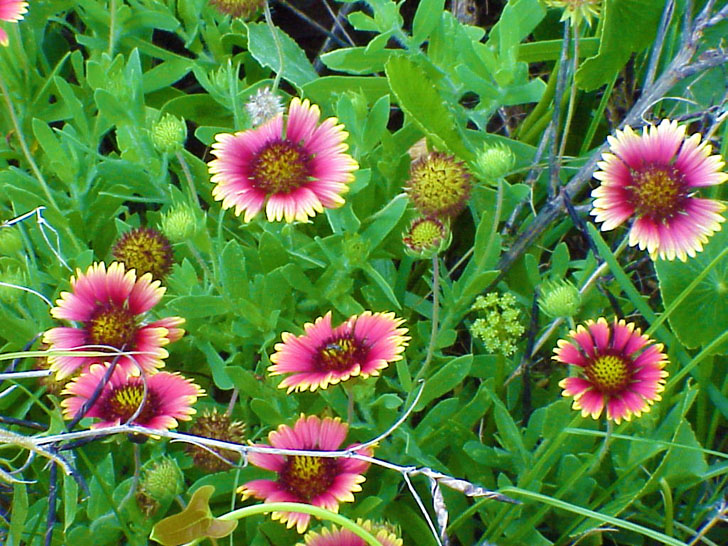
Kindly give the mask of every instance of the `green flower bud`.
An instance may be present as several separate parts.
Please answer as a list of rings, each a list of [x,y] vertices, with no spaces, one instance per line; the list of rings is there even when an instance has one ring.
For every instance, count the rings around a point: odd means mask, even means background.
[[[154,145],[157,150],[162,153],[173,153],[182,149],[187,137],[187,129],[184,120],[176,117],[170,114],[166,114],[153,125],[151,137]]]
[[[140,481],[140,489],[145,495],[158,502],[162,503],[170,500],[182,491],[184,482],[183,475],[174,459],[167,457],[163,457],[145,465],[143,475]]]
[[[0,228],[0,254],[4,256],[13,256],[22,250],[23,246],[23,241],[21,236],[17,229],[13,229],[12,227],[8,227],[4,228]]]
[[[544,282],[541,288],[541,297],[539,302],[539,306],[542,312],[550,318],[567,317],[574,317],[578,312],[581,305],[581,296],[578,289],[571,283],[567,281],[556,280]]]
[[[429,259],[436,254],[440,253],[448,248],[452,240],[452,234],[448,226],[436,218],[432,217],[420,217],[414,219],[407,230],[403,235],[403,242],[405,246],[405,253],[417,259]]]
[[[499,144],[491,146],[485,144],[483,150],[477,155],[476,162],[477,173],[484,182],[492,182],[503,177],[513,169],[515,164],[515,156],[510,148],[503,144]]]
[[[186,241],[192,238],[196,233],[198,229],[197,221],[193,212],[187,205],[179,205],[162,215],[160,226],[162,231],[170,241],[177,243]]]

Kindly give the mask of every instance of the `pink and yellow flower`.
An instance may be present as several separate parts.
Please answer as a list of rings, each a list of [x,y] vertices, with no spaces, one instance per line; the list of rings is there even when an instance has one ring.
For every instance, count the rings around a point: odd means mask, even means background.
[[[245,211],[244,221],[249,222],[265,205],[268,221],[307,221],[325,208],[336,208],[344,203],[343,195],[354,178],[353,173],[359,166],[346,151],[348,147],[345,141],[348,135],[334,117],[319,123],[320,113],[319,107],[294,97],[290,105],[285,126],[282,113],[256,128],[231,134],[218,134],[211,153],[217,157],[208,164],[212,182],[216,184],[212,192],[214,198],[222,201],[223,210],[234,207],[236,216]]]
[[[622,419],[629,421],[633,415],[638,417],[649,409],[654,402],[661,399],[659,393],[663,391],[668,372],[664,370],[668,361],[661,344],[656,344],[631,323],[615,319],[611,326],[603,317],[596,322],[587,320],[586,327],[580,325],[568,335],[571,341],[559,340],[554,357],[555,361],[576,366],[581,375],[564,378],[559,384],[563,389],[563,396],[574,396],[573,408],[581,411],[583,417],[590,415],[595,419],[599,418],[606,405],[607,419],[620,423]]]
[[[17,0],[0,0],[0,21],[15,22],[22,20],[24,15],[27,11],[28,2]],[[8,46],[9,40],[6,31],[0,28],[0,45]]]
[[[118,365],[126,371],[135,374],[142,372],[152,373],[164,365],[163,360],[169,355],[163,346],[180,339],[185,331],[178,327],[185,322],[181,317],[170,317],[144,324],[139,318],[159,303],[165,291],[158,281],[153,281],[150,273],[137,278],[134,270],[126,271],[122,263],[114,262],[107,269],[104,263],[96,263],[90,266],[84,274],[79,269],[71,280],[72,291],[62,293],[51,313],[54,318],[82,323],[79,327],[55,327],[44,333],[43,340],[51,350],[72,351],[87,346],[107,346],[135,354],[119,356]],[[97,357],[50,355],[48,360],[59,379],[65,378],[77,369],[99,361]],[[117,357],[117,352],[112,352],[102,361],[110,361]]]
[[[340,502],[354,502],[353,493],[361,491],[361,485],[365,480],[363,474],[369,466],[368,462],[346,457],[338,458],[296,455],[281,455],[251,452],[248,460],[254,465],[279,474],[276,480],[252,480],[237,489],[245,501],[251,495],[268,503],[279,502],[294,502],[314,505],[337,513]],[[346,438],[348,427],[337,418],[309,416],[301,415],[292,428],[284,424],[268,434],[270,445],[256,443],[256,447],[272,447],[280,449],[315,451],[337,451]],[[299,533],[304,533],[309,523],[311,515],[294,512],[272,512],[272,519],[279,520],[289,528],[295,526]],[[355,452],[361,455],[372,456],[372,448],[363,448]],[[355,443],[346,449],[357,448]]]
[[[274,364],[268,368],[270,375],[291,374],[279,384],[279,388],[287,388],[289,392],[322,389],[354,377],[366,378],[377,375],[392,362],[400,360],[409,339],[406,328],[400,328],[404,320],[395,317],[394,313],[373,313],[366,311],[359,315],[354,315],[336,328],[332,328],[331,312],[311,323],[304,324],[305,333],[299,337],[287,332],[282,334],[282,342],[275,345],[276,352],[269,358]]]
[[[701,143],[700,133],[685,137],[686,127],[664,119],[658,127],[644,128],[641,135],[636,133],[628,126],[615,137],[609,137],[610,151],[604,154],[594,177],[602,182],[592,193],[594,199],[592,214],[597,222],[603,222],[602,231],[612,230],[631,218],[635,218],[629,234],[629,244],[647,250],[652,258],[673,260],[677,257],[683,261],[701,251],[709,236],[721,229],[720,224],[726,219],[720,214],[726,207],[717,201],[695,197],[693,192],[700,187],[720,184],[728,179],[728,175],[722,171],[724,163],[720,155],[710,155],[712,147],[706,142]]]
[[[318,532],[310,531],[303,537],[305,544],[299,542],[296,546],[366,546],[367,543],[361,538],[348,529],[334,527],[330,529],[325,527]],[[375,523],[369,520],[363,521],[359,518],[356,523],[367,531],[374,535],[382,546],[403,546],[403,540],[397,536],[398,532],[389,524],[385,524]]]
[[[175,428],[178,424],[178,420],[189,420],[196,411],[192,406],[204,392],[198,385],[176,373],[160,372],[146,377],[146,394],[143,377],[129,375],[125,370],[117,366],[96,402],[91,407],[85,416],[101,419],[90,428],[103,428],[127,423],[160,430]],[[64,417],[69,420],[74,418],[84,404],[89,400],[106,373],[110,364],[92,364],[89,369],[67,385],[62,394],[69,396],[61,401]],[[129,421],[141,406],[141,409],[133,421]]]

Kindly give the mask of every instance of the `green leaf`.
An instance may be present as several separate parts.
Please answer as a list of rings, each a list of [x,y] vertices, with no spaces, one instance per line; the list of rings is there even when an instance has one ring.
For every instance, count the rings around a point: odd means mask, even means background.
[[[367,241],[371,250],[376,249],[397,224],[404,213],[406,209],[408,201],[404,195],[399,195],[393,199],[382,209],[370,218],[372,222],[364,231],[361,235],[363,239]]]
[[[64,474],[63,477],[63,493],[64,531],[67,531],[75,519],[78,509],[78,485],[76,481],[72,476]]]
[[[383,134],[387,128],[387,124],[389,120],[390,106],[389,96],[385,95],[378,100],[371,109],[364,126],[362,141],[363,146],[362,153],[366,153],[373,149],[381,139]]]
[[[426,383],[419,401],[414,411],[420,411],[430,402],[450,391],[462,382],[467,376],[472,365],[473,359],[473,355],[464,355],[450,360],[436,372],[433,376],[426,380]]]
[[[193,296],[181,296],[172,300],[168,303],[168,307],[178,314],[187,318],[202,318],[224,314],[230,310],[229,302],[221,296],[205,295],[195,295]]]
[[[444,0],[421,0],[418,7],[413,20],[413,47],[419,47],[429,36],[441,18],[444,7]]]
[[[214,383],[220,390],[228,390],[232,389],[234,385],[225,369],[226,366],[224,361],[209,342],[205,342],[203,343],[198,343],[199,349],[205,354],[207,363],[212,373]]]
[[[463,159],[470,160],[474,159],[474,154],[467,146],[454,115],[446,106],[447,102],[439,93],[427,73],[418,65],[408,58],[403,56],[392,57],[387,63],[385,70],[392,91],[396,97],[401,109],[407,114],[434,143],[436,147],[448,150]]]
[[[213,517],[209,504],[210,498],[214,491],[214,487],[207,485],[201,487],[195,491],[188,505],[182,512],[163,519],[154,526],[150,538],[165,546],[178,546],[194,540],[208,538],[220,538],[230,535],[238,525],[238,520],[221,520]]]
[[[645,2],[641,0],[613,0],[604,3],[604,11],[602,15],[599,53],[583,62],[576,74],[576,81],[579,88],[588,91],[592,91],[609,82],[617,75],[633,53],[643,50],[653,41],[664,6],[661,2]]]
[[[666,308],[670,308],[677,304],[670,312],[668,319],[671,326],[681,343],[689,348],[693,348],[707,345],[725,331],[728,312],[728,229],[723,229],[712,236],[702,252],[685,262],[657,260],[655,264],[662,299]]]
[[[384,66],[393,54],[398,54],[397,50],[387,49],[381,49],[372,51],[365,47],[352,47],[339,49],[326,53],[321,56],[321,61],[330,69],[351,74],[370,74],[384,71]]]
[[[26,519],[28,515],[28,495],[25,483],[13,483],[13,493],[10,525],[8,538],[10,544],[21,544],[21,539],[25,526]]]
[[[494,406],[494,411],[496,424],[503,447],[514,455],[514,459],[519,462],[518,468],[520,472],[526,469],[532,461],[529,452],[526,450],[520,430],[513,419],[506,407],[497,395],[493,391],[489,389],[489,394]]]
[[[275,32],[282,51],[283,63],[282,71],[275,39],[270,29],[266,23],[250,23],[246,24],[248,31],[249,53],[262,65],[269,68],[277,73],[281,72],[282,77],[291,83],[300,88],[307,83],[317,79],[318,75],[309,61],[305,53],[292,38],[275,26]]]
[[[373,103],[381,97],[389,94],[389,86],[386,78],[371,76],[367,77],[347,76],[326,76],[317,79],[303,86],[302,90],[304,95],[310,97],[314,102],[323,103],[330,101],[332,96],[350,91],[358,92],[364,95],[367,99],[369,103]]]

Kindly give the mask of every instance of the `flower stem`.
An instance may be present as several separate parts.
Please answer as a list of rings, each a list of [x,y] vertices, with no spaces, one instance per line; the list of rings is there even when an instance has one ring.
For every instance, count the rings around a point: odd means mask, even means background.
[[[439,259],[437,253],[432,257],[433,265],[433,271],[432,286],[433,298],[431,320],[432,321],[431,336],[424,363],[414,378],[413,384],[417,384],[419,380],[423,378],[432,360],[435,348],[437,333],[438,335],[439,305]]]
[[[607,429],[605,438],[597,457],[594,461],[591,467],[587,472],[588,475],[591,475],[596,472],[599,468],[604,458],[608,452],[612,440],[613,426],[613,421],[609,420],[607,422]]]
[[[11,102],[9,92],[1,73],[0,71],[0,90],[5,101],[6,108],[10,117],[24,155],[32,170],[35,176],[38,180],[49,203],[55,210],[58,210],[58,206],[50,191],[49,187],[33,158],[25,140],[23,131]]]
[[[194,184],[192,177],[191,172],[188,165],[181,152],[182,151],[177,151],[175,155],[181,167],[184,174],[190,196],[190,201],[192,205],[200,206],[199,198],[195,189]]]
[[[365,541],[368,545],[375,546],[381,546],[380,542],[368,531],[347,518],[331,511],[311,505],[298,503],[286,502],[275,502],[255,505],[239,509],[222,515],[218,519],[227,521],[232,520],[238,520],[247,517],[266,513],[283,511],[304,513],[312,515],[320,519],[331,521],[349,530]],[[200,538],[189,543],[189,546],[199,543],[204,538]]]

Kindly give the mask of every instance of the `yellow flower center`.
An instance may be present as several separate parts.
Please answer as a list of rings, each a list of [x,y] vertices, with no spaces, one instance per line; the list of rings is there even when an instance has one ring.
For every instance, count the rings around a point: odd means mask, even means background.
[[[631,379],[631,368],[626,360],[622,357],[614,355],[597,355],[584,369],[585,373],[589,379],[600,392],[608,394],[622,391],[629,383]]]
[[[306,184],[310,179],[310,173],[309,162],[311,158],[304,152],[302,148],[286,140],[270,143],[257,154],[252,167],[252,178],[255,186],[270,194],[283,193],[289,193]]]
[[[318,364],[320,368],[326,371],[344,371],[349,369],[363,357],[363,348],[351,338],[339,338],[329,342],[319,349],[318,354]]]
[[[145,399],[144,394],[144,387],[140,380],[132,380],[128,384],[115,388],[108,396],[103,404],[104,412],[104,418],[110,420],[119,419],[121,423],[126,422],[137,410],[143,401],[144,404],[141,411],[134,422],[145,423],[155,416],[157,406],[156,399],[153,392],[148,390]]]
[[[639,215],[648,216],[657,221],[661,221],[672,217],[681,210],[683,201],[687,195],[682,178],[678,170],[672,166],[649,165],[642,169],[632,171],[632,183],[626,188],[630,197],[630,201]]]
[[[457,214],[464,206],[470,191],[470,176],[463,163],[450,156],[440,153],[432,153],[427,157],[415,162],[411,168],[409,187],[409,193],[417,209],[425,216],[437,216],[441,215],[452,216]]]
[[[115,258],[124,263],[126,270],[135,269],[138,277],[150,272],[155,279],[162,279],[170,271],[173,260],[172,251],[168,240],[159,232],[150,228],[137,228],[125,233],[115,246],[112,252]]]
[[[109,345],[119,349],[124,349],[129,350],[133,348],[136,334],[138,329],[134,315],[123,307],[109,306],[98,310],[86,325],[87,337],[88,343],[96,345]]]
[[[434,220],[426,219],[413,225],[409,235],[409,242],[411,247],[417,250],[426,249],[437,246],[443,237],[443,233],[442,224]]]
[[[304,456],[289,456],[280,475],[280,483],[290,492],[302,500],[308,502],[329,489],[333,483],[336,473],[336,461],[332,458]]]

